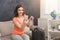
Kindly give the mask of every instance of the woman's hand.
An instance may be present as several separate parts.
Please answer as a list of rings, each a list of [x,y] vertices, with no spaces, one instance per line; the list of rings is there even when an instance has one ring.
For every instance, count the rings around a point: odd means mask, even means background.
[[[24,22],[25,26],[28,26],[29,24],[29,20],[28,19],[24,19],[23,24]]]
[[[28,19],[30,20],[34,20],[34,17],[32,16]]]
[[[25,26],[29,26],[31,21],[35,20],[34,19],[34,17],[32,16],[28,19],[24,19],[23,24],[24,22]]]

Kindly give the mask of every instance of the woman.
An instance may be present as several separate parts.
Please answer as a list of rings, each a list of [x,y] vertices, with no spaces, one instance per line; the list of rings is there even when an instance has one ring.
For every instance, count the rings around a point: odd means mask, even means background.
[[[24,34],[24,29],[26,25],[29,25],[29,20],[26,21],[25,17],[24,16],[24,7],[23,9],[22,5],[17,5],[14,11],[14,16],[13,20],[12,20],[14,24],[14,28],[12,32],[12,39],[15,40],[30,40],[28,35]]]

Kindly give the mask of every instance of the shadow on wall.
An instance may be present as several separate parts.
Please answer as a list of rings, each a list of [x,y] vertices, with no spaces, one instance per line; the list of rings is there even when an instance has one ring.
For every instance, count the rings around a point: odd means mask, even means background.
[[[39,18],[40,14],[40,0],[0,0],[0,21],[7,21],[11,20],[14,16],[13,11],[14,13],[14,7],[15,9],[16,5],[21,4],[24,6],[26,11],[29,16],[31,16],[31,15],[35,17],[34,24],[37,24],[37,18]],[[37,2],[37,3],[36,4],[36,2]]]

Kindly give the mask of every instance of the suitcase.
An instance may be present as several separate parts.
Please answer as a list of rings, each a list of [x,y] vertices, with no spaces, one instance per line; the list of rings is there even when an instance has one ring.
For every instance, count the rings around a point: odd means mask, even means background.
[[[45,34],[43,30],[42,29],[34,28],[34,30],[32,32],[32,40],[45,40]]]

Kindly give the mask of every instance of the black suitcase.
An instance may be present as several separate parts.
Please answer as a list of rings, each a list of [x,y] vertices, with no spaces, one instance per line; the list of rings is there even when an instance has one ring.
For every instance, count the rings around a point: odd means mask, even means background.
[[[45,40],[45,34],[43,30],[41,29],[35,28],[32,32],[32,40]]]

